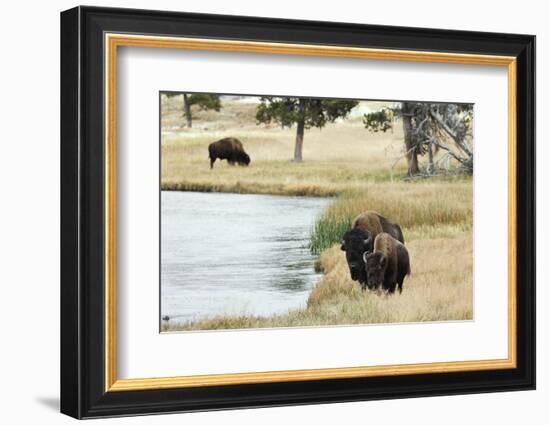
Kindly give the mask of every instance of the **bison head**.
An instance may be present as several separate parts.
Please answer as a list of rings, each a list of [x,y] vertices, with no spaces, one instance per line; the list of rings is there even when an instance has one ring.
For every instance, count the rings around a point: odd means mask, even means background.
[[[246,153],[244,152],[243,151],[239,160],[239,165],[247,166],[249,165],[251,161],[250,156]]]
[[[383,285],[387,262],[387,258],[383,253],[379,252],[373,252],[369,253],[365,253],[363,256],[363,260],[365,265],[365,269],[367,277],[367,285],[368,289],[373,290],[380,289]]]
[[[372,236],[366,231],[358,228],[347,231],[344,235],[341,246],[341,249],[346,252],[346,258],[349,268],[352,280],[357,281],[365,285],[367,281],[367,276],[365,270],[365,265],[363,261],[363,254],[372,251]]]

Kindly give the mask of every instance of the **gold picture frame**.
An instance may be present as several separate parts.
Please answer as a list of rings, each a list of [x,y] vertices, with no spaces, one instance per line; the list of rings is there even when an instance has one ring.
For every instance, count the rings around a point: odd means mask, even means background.
[[[106,33],[105,38],[105,62],[106,82],[105,91],[107,124],[105,137],[107,170],[105,193],[106,216],[105,251],[106,272],[105,277],[105,327],[106,342],[105,359],[105,391],[145,390],[203,386],[209,386],[360,377],[368,377],[428,373],[491,370],[512,368],[516,367],[516,323],[515,319],[516,299],[515,249],[516,245],[516,137],[515,128],[516,106],[516,58],[511,56],[499,56],[402,50],[323,46],[242,41],[182,38]],[[142,47],[271,54],[335,57],[344,58],[478,65],[506,67],[508,75],[508,215],[509,234],[508,273],[508,358],[504,359],[376,366],[281,371],[172,377],[166,378],[117,379],[116,370],[116,166],[116,122],[117,52],[119,47]]]

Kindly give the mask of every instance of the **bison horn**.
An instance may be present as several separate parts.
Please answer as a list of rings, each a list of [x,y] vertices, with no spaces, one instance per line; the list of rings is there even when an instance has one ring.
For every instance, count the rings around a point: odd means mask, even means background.
[[[367,263],[367,259],[369,252],[367,251],[363,253],[363,260],[365,264]]]
[[[364,245],[366,246],[370,244],[372,238],[369,236],[368,238],[364,240]]]

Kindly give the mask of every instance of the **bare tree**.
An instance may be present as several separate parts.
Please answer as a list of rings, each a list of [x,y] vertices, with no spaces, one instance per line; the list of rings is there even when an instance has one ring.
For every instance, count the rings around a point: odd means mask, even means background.
[[[364,115],[364,125],[371,132],[386,131],[392,128],[395,122],[395,117],[401,117],[404,134],[404,155],[407,160],[409,176],[420,174],[434,175],[441,171],[450,172],[449,159],[454,160],[457,165],[456,171],[472,174],[473,170],[473,105],[468,104],[402,102],[391,108],[384,108],[379,111]],[[428,164],[424,170],[420,169],[418,156],[428,155]],[[446,151],[436,162],[435,154],[440,150]]]

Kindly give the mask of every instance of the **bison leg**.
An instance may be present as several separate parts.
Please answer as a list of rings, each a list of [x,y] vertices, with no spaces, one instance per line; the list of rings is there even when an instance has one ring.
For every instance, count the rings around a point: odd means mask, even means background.
[[[232,166],[235,166],[235,162],[232,160],[228,160],[228,164]]]
[[[214,162],[216,161],[216,158],[210,158],[210,169],[213,169]]]
[[[403,278],[398,282],[398,287],[400,295],[402,292],[403,282]]]
[[[395,291],[396,286],[397,286],[395,281],[387,279],[386,278],[383,285],[384,289],[388,291],[388,294],[393,294]]]
[[[397,280],[397,284],[399,291],[399,293],[402,293],[403,283],[406,276],[407,275],[403,273],[399,273],[398,279]]]

